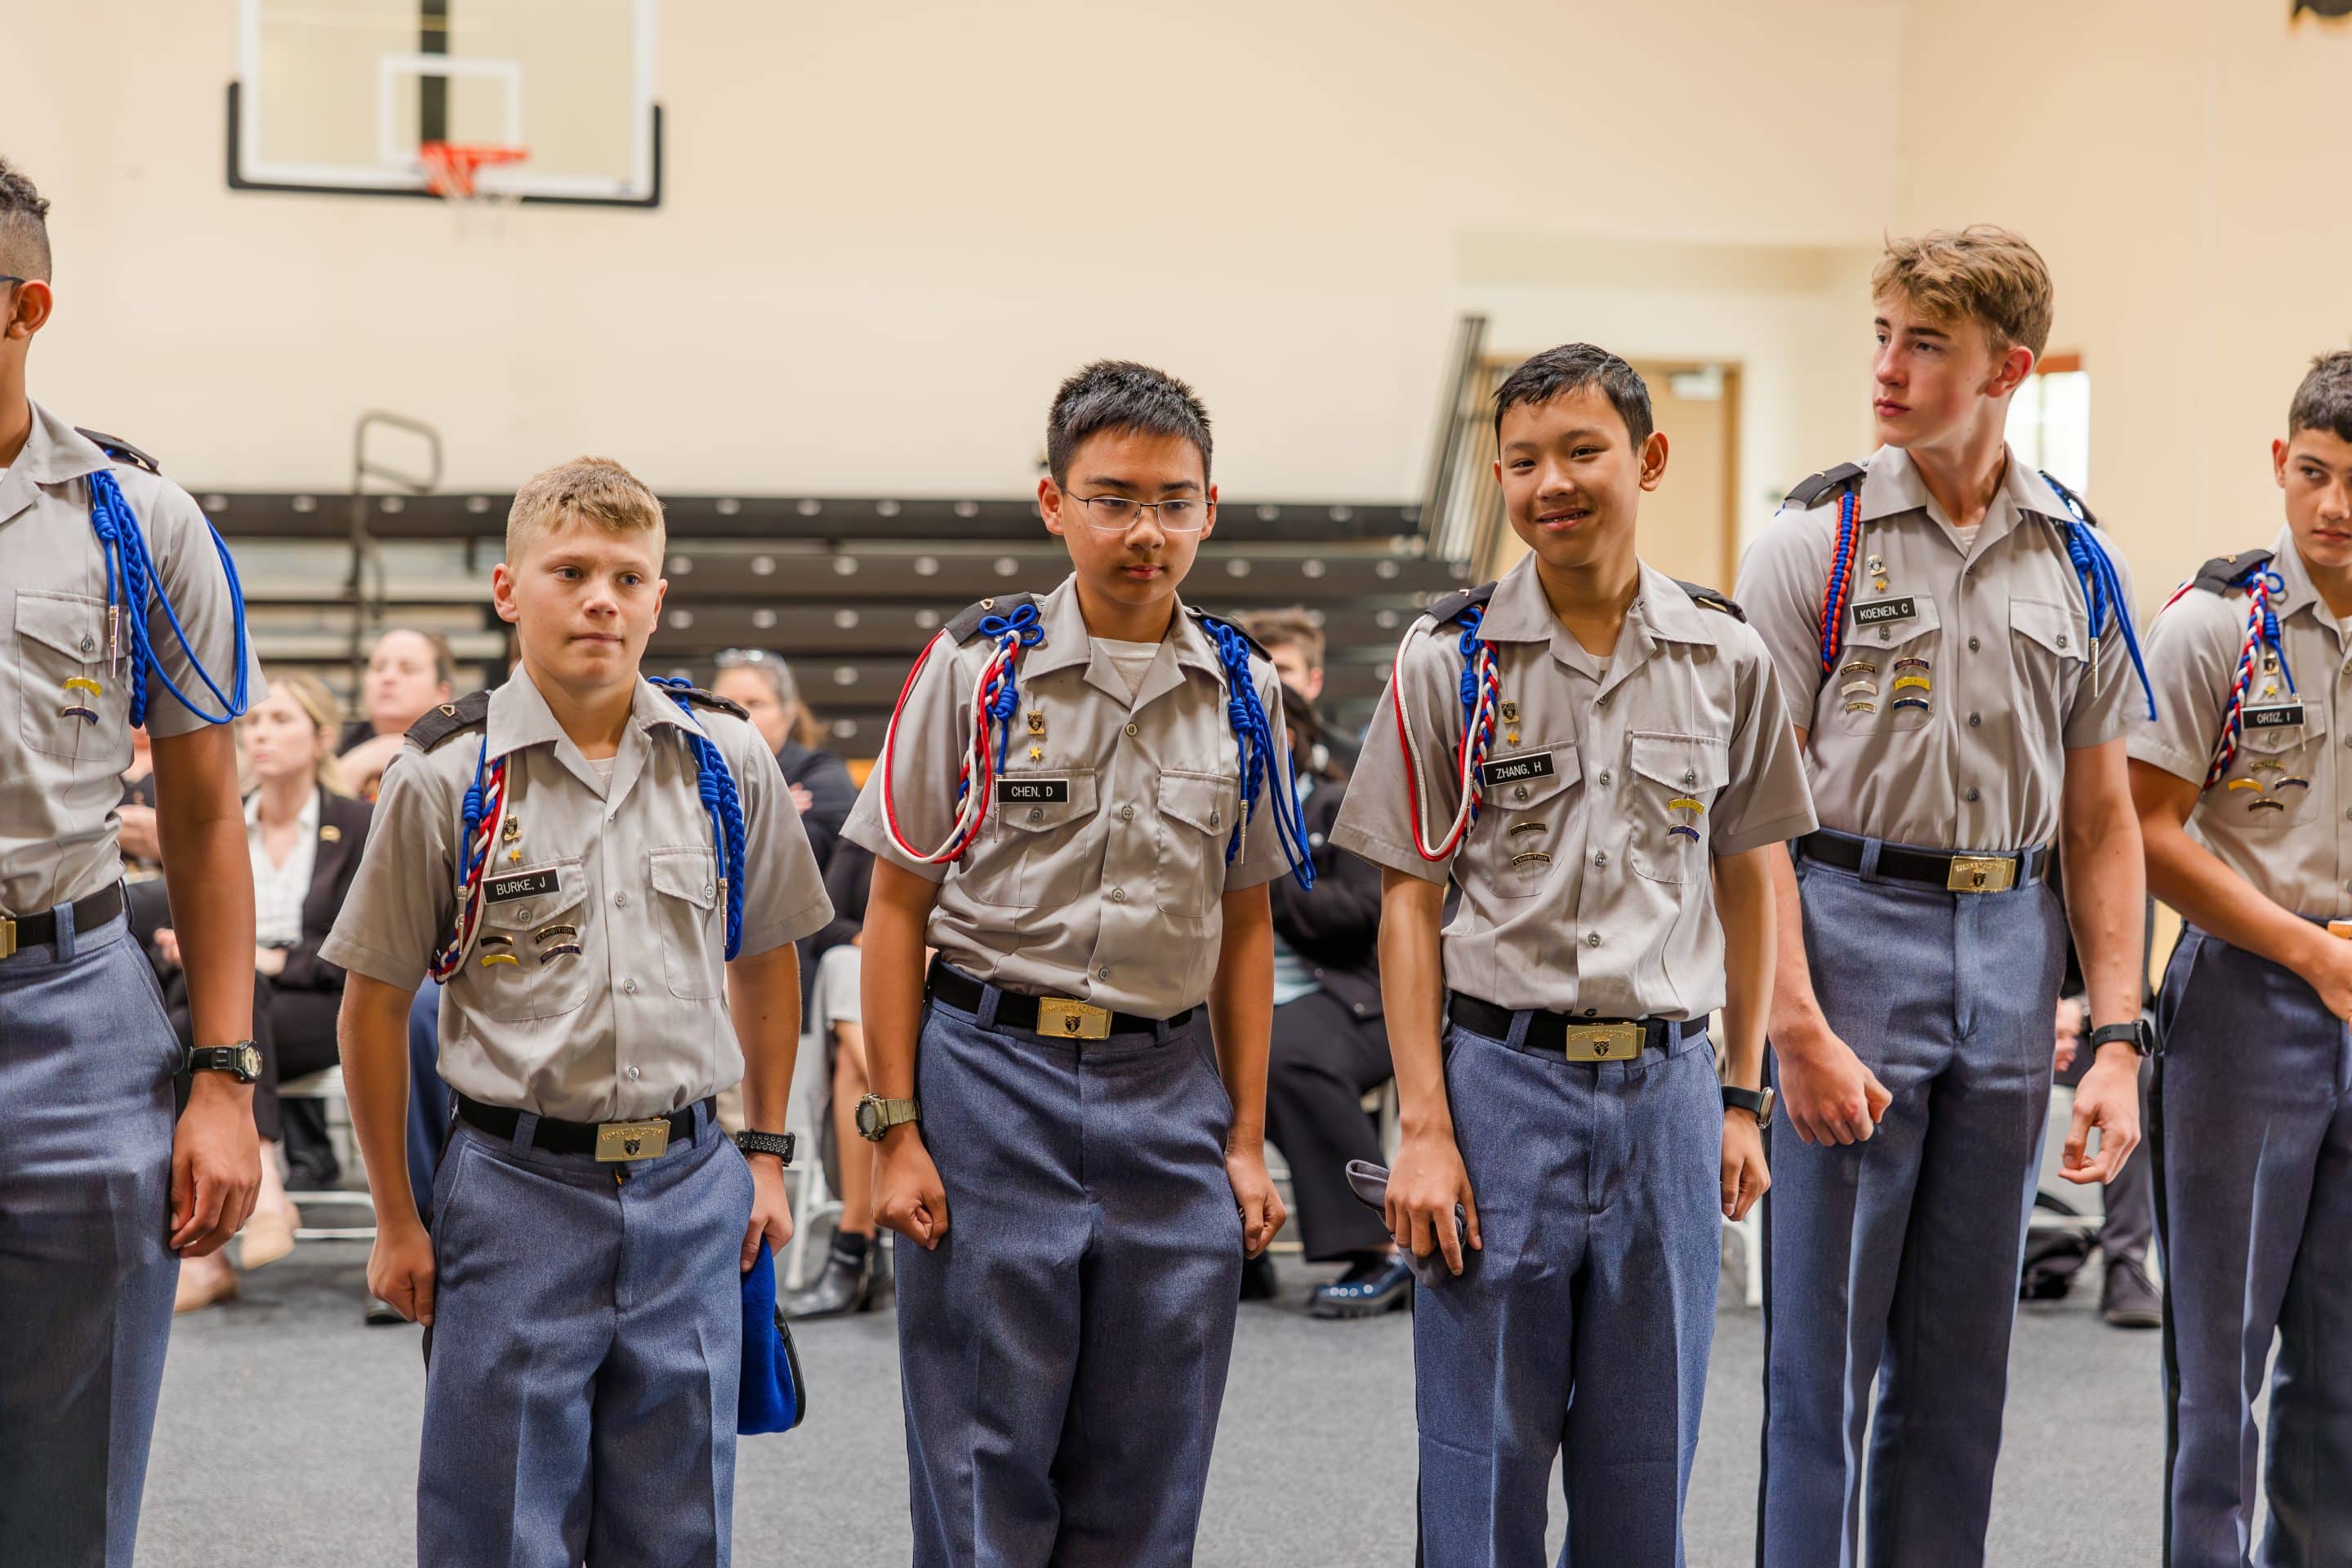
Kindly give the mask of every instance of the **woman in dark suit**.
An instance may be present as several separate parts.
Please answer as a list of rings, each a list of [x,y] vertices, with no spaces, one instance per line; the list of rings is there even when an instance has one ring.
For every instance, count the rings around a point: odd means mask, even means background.
[[[344,795],[333,751],[338,728],[334,700],[315,679],[296,673],[273,679],[271,693],[240,721],[239,733],[254,787],[246,805],[256,904],[256,1036],[267,1063],[254,1100],[257,1126],[266,1143],[262,1193],[243,1234],[242,1262],[248,1268],[279,1258],[292,1248],[295,1215],[274,1157],[286,1140],[288,1117],[278,1102],[278,1086],[335,1065],[343,972],[319,954],[352,885],[367,837],[371,807]],[[179,1308],[187,1311],[236,1294],[236,1283],[223,1253],[183,1266]],[[165,979],[166,1007],[186,1039],[187,1001],[175,934],[167,923],[154,931],[151,945]],[[304,1185],[333,1180],[331,1151],[322,1171],[311,1155]]]

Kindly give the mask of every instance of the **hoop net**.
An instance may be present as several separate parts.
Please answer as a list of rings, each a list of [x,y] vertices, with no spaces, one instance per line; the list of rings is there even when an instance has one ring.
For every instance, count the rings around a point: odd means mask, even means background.
[[[429,142],[421,144],[418,150],[429,191],[438,197],[459,203],[495,199],[499,194],[481,189],[476,176],[484,169],[522,163],[528,156],[527,148]]]

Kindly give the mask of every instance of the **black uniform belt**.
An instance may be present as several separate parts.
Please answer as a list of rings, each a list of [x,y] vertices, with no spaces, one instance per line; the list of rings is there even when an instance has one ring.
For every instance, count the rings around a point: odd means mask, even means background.
[[[928,976],[927,992],[962,1011],[981,1016],[987,991],[996,989],[999,994],[994,1018],[995,1025],[1030,1030],[1048,1038],[1097,1040],[1118,1034],[1157,1034],[1164,1024],[1171,1034],[1188,1025],[1197,1008],[1187,1008],[1163,1021],[1111,1010],[1073,999],[1035,997],[991,986],[935,958]]]
[[[2000,892],[2036,884],[2047,871],[2050,857],[2045,846],[2007,853],[1982,855],[1925,850],[1881,844],[1875,868],[1878,877],[1965,893]],[[1799,840],[1799,848],[1805,857],[1836,868],[1858,872],[1864,868],[1869,839],[1825,828]]]
[[[22,917],[0,916],[0,959],[10,958],[17,949],[54,943],[58,931],[54,909]],[[120,882],[71,904],[73,925],[77,932],[89,932],[115,920],[123,910],[123,895]]]
[[[541,1117],[531,1141],[535,1147],[554,1153],[594,1153],[607,1160],[629,1160],[650,1157],[665,1151],[669,1137],[691,1140],[697,1106],[690,1106],[661,1116],[604,1123],[583,1123]],[[499,1138],[512,1139],[523,1113],[514,1109],[486,1104],[457,1092],[457,1117],[477,1129]],[[708,1114],[713,1108],[712,1100],[699,1102]]]
[[[1540,1010],[1528,1010],[1528,1027],[1517,1048],[1528,1054],[1593,1062],[1628,1060],[1648,1048],[1670,1051],[1685,1037],[1704,1031],[1705,1024],[1653,1018],[1634,1020],[1598,1019]],[[1510,1044],[1517,1012],[1458,992],[1448,994],[1449,1022],[1499,1043]]]

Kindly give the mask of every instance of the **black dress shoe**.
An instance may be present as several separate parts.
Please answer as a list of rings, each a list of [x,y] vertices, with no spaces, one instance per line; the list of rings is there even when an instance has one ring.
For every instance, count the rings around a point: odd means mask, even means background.
[[[1310,1296],[1309,1313],[1317,1318],[1339,1319],[1371,1317],[1407,1306],[1412,1300],[1412,1275],[1402,1256],[1391,1253],[1360,1260],[1339,1279],[1317,1286]]]
[[[779,1307],[787,1319],[819,1319],[848,1315],[872,1309],[875,1248],[871,1243],[853,1262],[837,1249],[829,1251],[822,1274],[807,1286],[783,1297]]]
[[[2105,1270],[2102,1291],[2102,1314],[2107,1323],[2119,1328],[2144,1329],[2161,1328],[2163,1321],[2162,1296],[2138,1263],[2126,1259],[2111,1260]]]
[[[1244,1301],[1275,1300],[1279,1294],[1279,1281],[1273,1260],[1269,1256],[1262,1254],[1256,1258],[1244,1258],[1240,1280],[1239,1300]]]

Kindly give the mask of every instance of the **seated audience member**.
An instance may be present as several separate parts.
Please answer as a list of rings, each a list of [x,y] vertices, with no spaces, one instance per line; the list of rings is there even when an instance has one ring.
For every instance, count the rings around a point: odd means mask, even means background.
[[[1282,877],[1270,885],[1275,938],[1275,1006],[1268,1071],[1266,1135],[1289,1163],[1302,1246],[1309,1261],[1345,1261],[1350,1266],[1339,1279],[1315,1287],[1309,1310],[1320,1317],[1367,1317],[1407,1304],[1411,1272],[1397,1254],[1382,1216],[1355,1198],[1343,1173],[1349,1160],[1384,1162],[1377,1128],[1360,1099],[1392,1076],[1376,966],[1381,879],[1379,868],[1327,843],[1344,795],[1345,775],[1329,763],[1328,736],[1307,692],[1291,682],[1295,672],[1307,672],[1319,689],[1321,635],[1302,611],[1236,616],[1236,623],[1263,644],[1286,680],[1285,705],[1317,879],[1311,890]],[[1260,1259],[1244,1273],[1244,1296],[1272,1295],[1272,1270]]]
[[[383,633],[374,645],[362,686],[361,703],[367,717],[346,729],[340,746],[346,792],[366,800],[373,800],[383,771],[399,751],[408,727],[435,706],[451,701],[455,694],[453,654],[446,637],[408,628],[393,628]]]
[[[839,754],[824,748],[826,733],[799,693],[790,668],[780,657],[759,649],[728,649],[718,655],[711,690],[743,706],[777,759],[801,817],[821,871],[829,866],[858,791]],[[806,943],[802,947],[804,969],[810,956]]]
[[[1325,684],[1326,637],[1316,616],[1301,605],[1286,608],[1248,612],[1234,616],[1265,648],[1287,690],[1300,695],[1320,708]],[[1335,763],[1342,775],[1351,771],[1358,749],[1356,743],[1327,729],[1321,755]],[[1318,760],[1315,767],[1321,772],[1327,764]]]
[[[824,1044],[830,1081],[829,1148],[809,1152],[805,1158],[824,1159],[839,1172],[835,1185],[842,1205],[833,1243],[819,1278],[782,1299],[782,1310],[793,1318],[831,1317],[866,1310],[877,1304],[882,1293],[876,1279],[878,1259],[872,1205],[873,1151],[856,1131],[856,1107],[869,1090],[860,1003],[861,963],[859,938],[871,883],[873,855],[860,846],[844,841],[825,878],[836,919],[814,938],[819,950],[808,992],[812,1032]]]
[[[314,678],[295,673],[272,678],[270,693],[240,721],[240,736],[256,788],[246,804],[256,909],[256,1037],[264,1046],[265,1071],[255,1094],[256,1122],[265,1143],[262,1197],[244,1233],[243,1261],[249,1268],[290,1251],[296,1217],[276,1163],[289,1130],[278,1086],[337,1064],[336,1022],[343,983],[342,971],[320,959],[320,950],[350,889],[368,834],[369,807],[340,793],[341,777],[331,752],[337,715],[331,696]],[[225,1253],[182,1265],[180,1310],[194,1310],[236,1293]],[[152,949],[165,980],[165,1004],[185,1043],[189,1005],[175,931],[167,924],[153,931]],[[289,1157],[295,1174],[316,1175],[316,1165],[307,1171]],[[312,1131],[324,1142],[322,1122]]]

